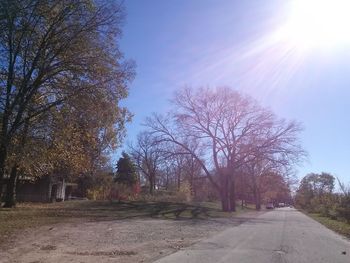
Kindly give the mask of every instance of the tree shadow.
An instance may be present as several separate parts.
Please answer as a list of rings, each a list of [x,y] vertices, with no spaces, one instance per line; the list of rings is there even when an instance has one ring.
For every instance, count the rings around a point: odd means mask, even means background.
[[[84,202],[62,208],[61,216],[72,217],[82,217],[90,219],[94,221],[99,220],[117,220],[135,218],[153,218],[171,220],[182,220],[205,219],[222,217],[225,213],[218,208],[206,207],[200,204],[188,203],[160,202],[127,201],[113,202],[108,201],[98,202],[84,201]]]

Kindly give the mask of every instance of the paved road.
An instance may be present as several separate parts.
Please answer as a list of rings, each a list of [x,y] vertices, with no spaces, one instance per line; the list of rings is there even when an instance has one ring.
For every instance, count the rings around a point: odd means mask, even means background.
[[[239,226],[230,228],[219,234],[209,239],[199,242],[191,247],[158,260],[157,263],[183,263],[187,262],[196,263],[213,263],[226,262],[249,263],[320,263],[324,262],[331,263],[350,263],[350,242],[320,224],[294,209],[290,208],[279,208],[243,223]],[[342,252],[346,252],[345,256]]]

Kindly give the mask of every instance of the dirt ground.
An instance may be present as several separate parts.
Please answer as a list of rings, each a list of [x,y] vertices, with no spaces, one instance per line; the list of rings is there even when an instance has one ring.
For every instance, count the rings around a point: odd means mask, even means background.
[[[256,217],[256,213],[248,212],[240,217],[200,220],[175,220],[153,219],[129,219],[113,221],[64,223],[44,226],[32,229],[25,230],[14,238],[7,247],[3,247],[0,253],[0,263],[13,263],[18,262],[29,263],[50,262],[54,263],[63,262],[96,262],[100,263],[115,262],[152,262],[158,259],[190,245],[202,239],[210,236],[222,231],[226,228],[239,224],[253,216]]]

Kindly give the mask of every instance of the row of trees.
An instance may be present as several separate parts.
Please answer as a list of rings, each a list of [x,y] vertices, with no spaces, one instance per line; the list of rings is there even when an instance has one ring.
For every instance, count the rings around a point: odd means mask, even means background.
[[[16,182],[19,176],[32,177],[50,174],[70,176],[79,175],[84,178],[105,170],[109,151],[120,145],[125,132],[125,123],[130,120],[130,112],[118,105],[119,101],[127,96],[127,85],[134,75],[133,64],[124,60],[117,41],[121,34],[120,28],[124,15],[123,6],[114,1],[72,0],[41,1],[37,0],[0,0],[0,93],[0,196],[5,178],[7,187],[4,206],[10,207],[15,204]],[[176,93],[172,101],[173,108],[166,115],[154,114],[145,121],[146,131],[140,134],[135,144],[130,147],[130,155],[139,170],[148,181],[151,194],[160,185],[167,187],[175,184],[179,191],[183,181],[187,181],[195,192],[195,183],[198,178],[205,178],[220,198],[224,211],[234,211],[237,197],[251,194],[259,210],[263,193],[274,192],[272,185],[288,189],[291,168],[304,158],[305,154],[298,141],[298,136],[301,129],[298,123],[278,118],[269,110],[261,106],[254,100],[229,88],[199,89],[185,88]]]
[[[5,207],[12,207],[15,203],[16,182],[19,176],[33,177],[51,174],[70,176],[76,175],[83,176],[96,174],[107,164],[109,151],[120,145],[125,132],[125,122],[130,120],[130,112],[118,105],[119,101],[127,96],[127,85],[134,75],[133,64],[124,60],[118,46],[124,14],[123,6],[115,1],[73,0],[55,0],[51,1],[31,0],[0,0],[0,183],[0,200],[5,179],[7,187],[5,199]]]
[[[297,206],[309,212],[322,214],[321,215],[335,219],[345,220],[350,224],[350,189],[338,180],[340,192],[334,192],[335,184],[335,177],[328,173],[322,173],[320,174],[312,173],[305,176],[301,181],[295,197],[295,202]]]
[[[298,141],[298,136],[301,128],[298,123],[277,118],[273,112],[261,106],[250,97],[226,87],[213,89],[203,88],[195,90],[188,88],[182,89],[175,94],[171,102],[173,107],[166,115],[154,114],[145,121],[146,130],[139,135],[136,142],[130,148],[130,153],[142,174],[149,181],[150,193],[156,188],[156,184],[167,187],[171,178],[176,179],[179,188],[182,179],[189,181],[193,189],[195,180],[199,178],[206,178],[219,197],[224,211],[235,211],[237,197],[252,196],[256,205],[256,209],[260,209],[262,197],[272,199],[279,195],[290,196],[289,186],[292,182],[292,167],[297,164],[305,157],[305,153]]]

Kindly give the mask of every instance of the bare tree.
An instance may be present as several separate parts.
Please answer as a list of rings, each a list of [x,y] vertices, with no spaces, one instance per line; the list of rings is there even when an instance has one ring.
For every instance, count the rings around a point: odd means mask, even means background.
[[[255,155],[263,156],[267,159],[282,162],[289,158],[295,158],[296,162],[303,151],[298,141],[298,135],[301,129],[297,122],[288,122],[282,119],[278,119],[271,111],[259,106],[257,102],[251,98],[229,88],[219,88],[215,89],[201,88],[195,91],[189,88],[184,88],[175,94],[173,101],[174,109],[165,116],[155,114],[147,120],[145,124],[159,141],[173,143],[192,156],[198,163],[210,181],[220,194],[223,211],[235,211],[235,180],[242,166],[250,161],[250,156]],[[189,141],[197,145],[194,151],[188,144]],[[218,180],[214,179],[213,170],[218,174]]]
[[[196,197],[197,190],[196,187],[196,180],[201,177],[201,170],[202,170],[198,161],[191,155],[188,154],[184,156],[183,171],[183,175],[184,179],[188,181],[190,185],[191,189],[191,194]]]
[[[181,184],[183,181],[187,181],[190,185],[192,191],[194,187],[194,179],[199,173],[200,169],[196,160],[188,152],[183,150],[182,148],[177,145],[172,143],[168,143],[160,141],[158,143],[163,153],[166,169],[171,172],[168,175],[176,186],[177,190],[180,190]],[[187,147],[191,148],[193,151],[196,145],[190,145],[187,141],[186,143]]]
[[[137,166],[140,172],[147,178],[149,185],[149,190],[150,194],[153,194],[156,187],[157,177],[160,172],[160,167],[161,163],[164,159],[163,151],[161,149],[158,143],[151,134],[145,132],[141,132],[137,137],[136,144],[129,146],[130,150],[130,154]]]

